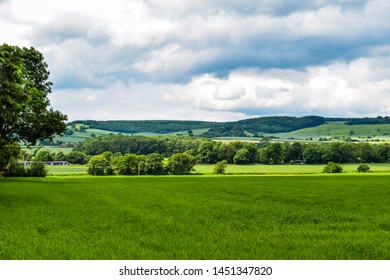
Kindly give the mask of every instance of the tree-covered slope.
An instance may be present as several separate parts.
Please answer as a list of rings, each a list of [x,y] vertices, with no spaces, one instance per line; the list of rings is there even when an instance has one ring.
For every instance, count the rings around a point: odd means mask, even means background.
[[[83,124],[91,128],[126,133],[139,133],[146,132],[162,134],[171,133],[181,131],[199,129],[214,127],[218,124],[213,122],[193,121],[162,120],[113,120],[105,121],[85,120],[83,121],[75,121],[68,124],[68,125],[77,124]]]
[[[287,133],[307,129],[315,128],[325,124],[336,123],[348,132],[344,135],[349,135],[349,132],[353,130],[356,125],[383,125],[390,124],[390,117],[364,118],[327,118],[316,116],[295,117],[281,116],[274,116],[272,117],[264,117],[254,118],[231,122],[215,122],[193,121],[163,120],[141,120],[133,121],[121,120],[101,121],[87,120],[70,122],[68,125],[84,125],[91,129],[98,129],[112,132],[131,133],[147,133],[166,134],[179,133],[185,135],[188,131],[197,130],[204,130],[203,134],[198,133],[197,135],[210,138],[219,137],[242,137],[265,133]],[[330,135],[328,129],[324,135]]]
[[[326,122],[324,118],[315,116],[301,117],[282,117],[265,117],[242,120],[234,122],[214,122],[192,121],[162,120],[127,121],[120,120],[102,121],[87,120],[83,121],[75,121],[67,125],[78,124],[82,124],[94,129],[98,129],[126,133],[139,133],[146,132],[164,134],[206,128],[210,130],[201,136],[207,137],[230,136],[245,136],[245,131],[253,133],[262,132],[269,133],[284,132],[288,132],[304,128],[320,125]]]
[[[202,136],[211,137],[232,136],[236,136],[241,137],[246,135],[245,132],[256,133],[270,133],[289,132],[300,129],[305,128],[317,126],[325,123],[325,119],[322,117],[315,116],[299,117],[287,117],[277,116],[275,117],[267,117],[248,119],[243,120],[235,122],[224,123],[224,124],[217,127],[212,128],[206,133]]]

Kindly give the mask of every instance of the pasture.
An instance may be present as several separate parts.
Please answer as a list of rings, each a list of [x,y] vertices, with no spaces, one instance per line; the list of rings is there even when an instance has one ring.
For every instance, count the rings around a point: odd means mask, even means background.
[[[292,165],[288,164],[282,165],[265,165],[261,164],[241,165],[229,164],[226,169],[226,174],[317,174],[321,173],[325,165],[319,164],[321,165],[298,164]],[[70,175],[86,175],[86,165],[55,166],[47,166],[49,176]],[[380,163],[369,163],[370,173],[383,173],[387,172],[390,173],[390,164]],[[195,166],[193,173],[196,174],[212,174],[215,164],[199,164]],[[344,173],[356,173],[359,164],[342,164]]]
[[[390,200],[389,175],[340,175],[275,176],[206,176],[82,177],[14,178],[0,178],[0,211],[2,215],[0,222],[0,259],[214,259],[390,259]]]
[[[304,165],[298,164],[269,165],[259,164],[255,164],[243,165],[229,164],[225,171],[228,174],[318,174],[322,173],[325,164],[302,164]],[[370,171],[373,172],[390,172],[390,164],[382,163],[369,163]],[[209,164],[207,165],[203,164],[199,164],[195,166],[195,173],[208,174],[212,174],[213,172],[214,165]],[[357,169],[360,164],[341,164],[343,167],[343,172],[348,173],[356,173]]]
[[[288,139],[290,138],[303,140],[312,137],[315,139],[322,137],[343,136],[350,136],[354,139],[362,141],[369,139],[370,140],[375,139],[389,141],[390,137],[390,124],[360,125],[347,125],[342,122],[328,122],[328,123],[314,127],[306,128],[286,133],[276,133],[272,135],[282,138],[280,139]]]

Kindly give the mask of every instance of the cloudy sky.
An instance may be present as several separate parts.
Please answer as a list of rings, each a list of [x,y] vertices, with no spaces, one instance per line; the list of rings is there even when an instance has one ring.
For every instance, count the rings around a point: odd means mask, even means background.
[[[0,43],[34,47],[43,53],[51,71],[51,81],[55,84],[50,99],[53,107],[68,115],[70,120],[85,119],[169,119],[225,121],[259,116],[280,115],[367,116],[390,115],[390,0],[212,0],[208,1],[190,0],[55,0],[0,0]]]

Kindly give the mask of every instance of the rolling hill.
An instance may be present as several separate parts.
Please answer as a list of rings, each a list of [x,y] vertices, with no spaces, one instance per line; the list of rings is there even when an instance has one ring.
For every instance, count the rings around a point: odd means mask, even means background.
[[[368,118],[326,118],[317,116],[295,117],[276,116],[271,117],[254,118],[231,122],[178,121],[174,120],[117,121],[115,120],[106,121],[86,120],[75,121],[68,123],[68,135],[55,137],[57,141],[72,143],[78,143],[83,141],[88,138],[111,134],[146,135],[181,135],[186,136],[191,135],[210,138],[227,139],[259,139],[265,137],[288,141],[295,140],[307,140],[318,141],[349,137],[357,141],[375,140],[379,141],[386,140],[390,140],[390,118],[386,117]]]

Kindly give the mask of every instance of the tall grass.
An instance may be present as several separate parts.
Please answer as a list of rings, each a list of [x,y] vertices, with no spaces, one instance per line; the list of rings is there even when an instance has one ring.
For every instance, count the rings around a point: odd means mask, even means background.
[[[134,177],[66,177],[0,179],[0,259],[390,259],[390,189],[388,185],[390,176],[357,176],[331,175],[327,176],[196,176]]]

